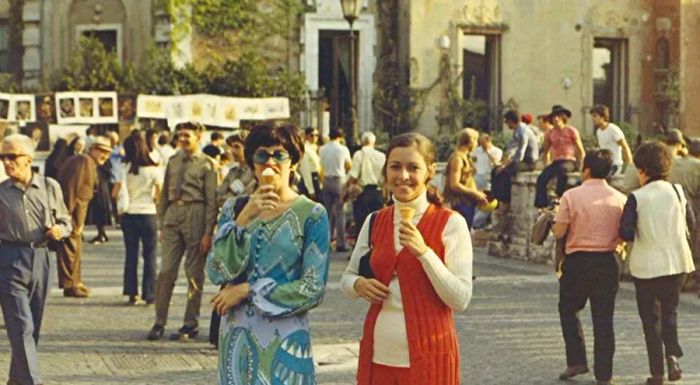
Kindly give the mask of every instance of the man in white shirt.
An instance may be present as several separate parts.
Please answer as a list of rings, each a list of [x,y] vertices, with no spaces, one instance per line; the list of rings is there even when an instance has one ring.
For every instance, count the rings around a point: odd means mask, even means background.
[[[312,199],[317,200],[321,200],[321,190],[320,183],[321,165],[318,150],[318,145],[319,131],[313,127],[308,127],[305,131],[304,155],[300,162],[298,170],[301,176],[300,191],[305,195]]]
[[[503,154],[503,150],[493,145],[492,140],[490,135],[486,133],[482,133],[479,137],[479,145],[473,150],[472,155],[474,162],[475,174],[474,178],[478,191],[491,191],[491,172],[501,162]],[[477,208],[474,217],[472,225],[474,229],[480,229],[487,226],[490,216],[490,212],[482,211]]]
[[[486,133],[482,133],[479,138],[479,146],[472,151],[472,156],[475,162],[475,180],[477,187],[480,191],[485,191],[490,190],[491,173],[494,167],[501,163],[503,153],[502,149],[497,147],[492,144],[492,140],[490,135]]]
[[[347,173],[352,167],[352,162],[349,149],[340,142],[343,136],[341,129],[335,129],[330,132],[330,141],[320,148],[320,162],[324,173],[322,193],[322,199],[329,216],[331,237],[335,229],[336,235],[336,251],[341,252],[347,251],[345,244],[345,217],[343,209],[344,204],[341,198],[341,191],[346,181]]]
[[[353,154],[352,164],[352,168],[349,173],[348,185],[356,183],[362,187],[362,191],[353,203],[353,219],[355,224],[354,233],[355,237],[359,232],[360,228],[369,214],[383,207],[383,199],[381,189],[381,183],[383,179],[382,170],[386,160],[385,154],[375,149],[376,137],[372,132],[366,131],[361,135],[362,148]]]
[[[160,155],[160,159],[162,160],[164,166],[166,165],[169,158],[174,155],[176,151],[171,144],[171,137],[169,131],[163,131],[160,135],[158,139],[157,144],[158,144],[157,149]]]
[[[593,107],[590,112],[593,123],[596,129],[596,134],[600,148],[610,150],[613,155],[613,168],[610,174],[615,175],[622,174],[623,164],[629,164],[632,159],[632,153],[627,143],[623,132],[618,126],[610,122],[610,111],[608,107],[604,105],[598,104]]]

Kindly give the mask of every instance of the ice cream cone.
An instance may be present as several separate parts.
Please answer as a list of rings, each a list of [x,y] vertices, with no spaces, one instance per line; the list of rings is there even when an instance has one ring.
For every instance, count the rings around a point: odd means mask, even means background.
[[[409,221],[413,218],[415,211],[416,210],[412,207],[402,207],[399,209],[400,213],[401,219]]]
[[[275,175],[275,173],[272,169],[268,168],[263,171],[263,172],[261,176],[261,181],[260,181],[262,185],[269,185],[273,183]]]

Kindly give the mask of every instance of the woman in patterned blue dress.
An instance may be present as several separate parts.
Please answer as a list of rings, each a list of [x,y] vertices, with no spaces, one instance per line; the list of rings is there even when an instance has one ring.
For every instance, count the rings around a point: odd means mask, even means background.
[[[245,143],[245,158],[259,182],[263,180],[263,174],[273,173],[272,180],[261,183],[237,215],[233,214],[236,200],[230,200],[224,205],[219,222],[219,229],[207,262],[207,273],[213,284],[226,285],[212,300],[214,307],[222,316],[219,344],[219,382],[223,385],[315,385],[315,379],[307,311],[320,304],[325,291],[328,272],[329,231],[328,218],[323,206],[295,193],[290,186],[290,178],[303,154],[303,142],[296,126],[265,123],[252,129]]]

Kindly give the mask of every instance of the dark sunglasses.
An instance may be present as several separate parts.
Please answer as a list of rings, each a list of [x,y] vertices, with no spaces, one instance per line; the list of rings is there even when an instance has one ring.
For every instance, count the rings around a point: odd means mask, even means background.
[[[274,162],[278,164],[286,162],[290,160],[290,155],[288,152],[281,150],[277,150],[271,153],[264,151],[258,151],[254,153],[253,158],[254,163],[259,164],[264,164],[268,162],[271,157]]]
[[[19,158],[22,157],[27,156],[29,155],[23,154],[0,154],[0,161],[3,161],[8,160],[14,162]]]

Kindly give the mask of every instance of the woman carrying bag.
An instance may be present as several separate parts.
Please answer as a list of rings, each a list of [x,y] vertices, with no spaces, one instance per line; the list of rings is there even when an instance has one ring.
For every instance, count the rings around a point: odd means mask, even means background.
[[[629,269],[634,280],[638,309],[644,332],[651,376],[646,381],[646,385],[664,385],[664,357],[667,365],[669,382],[680,380],[682,371],[677,360],[684,355],[677,336],[677,310],[680,292],[688,273],[695,271],[688,241],[689,229],[693,231],[695,219],[680,185],[674,185],[666,181],[672,162],[672,156],[668,147],[660,142],[650,142],[639,147],[634,155],[634,161],[641,187],[630,194],[623,210],[619,232],[622,239],[629,242],[634,241],[629,257]]]

